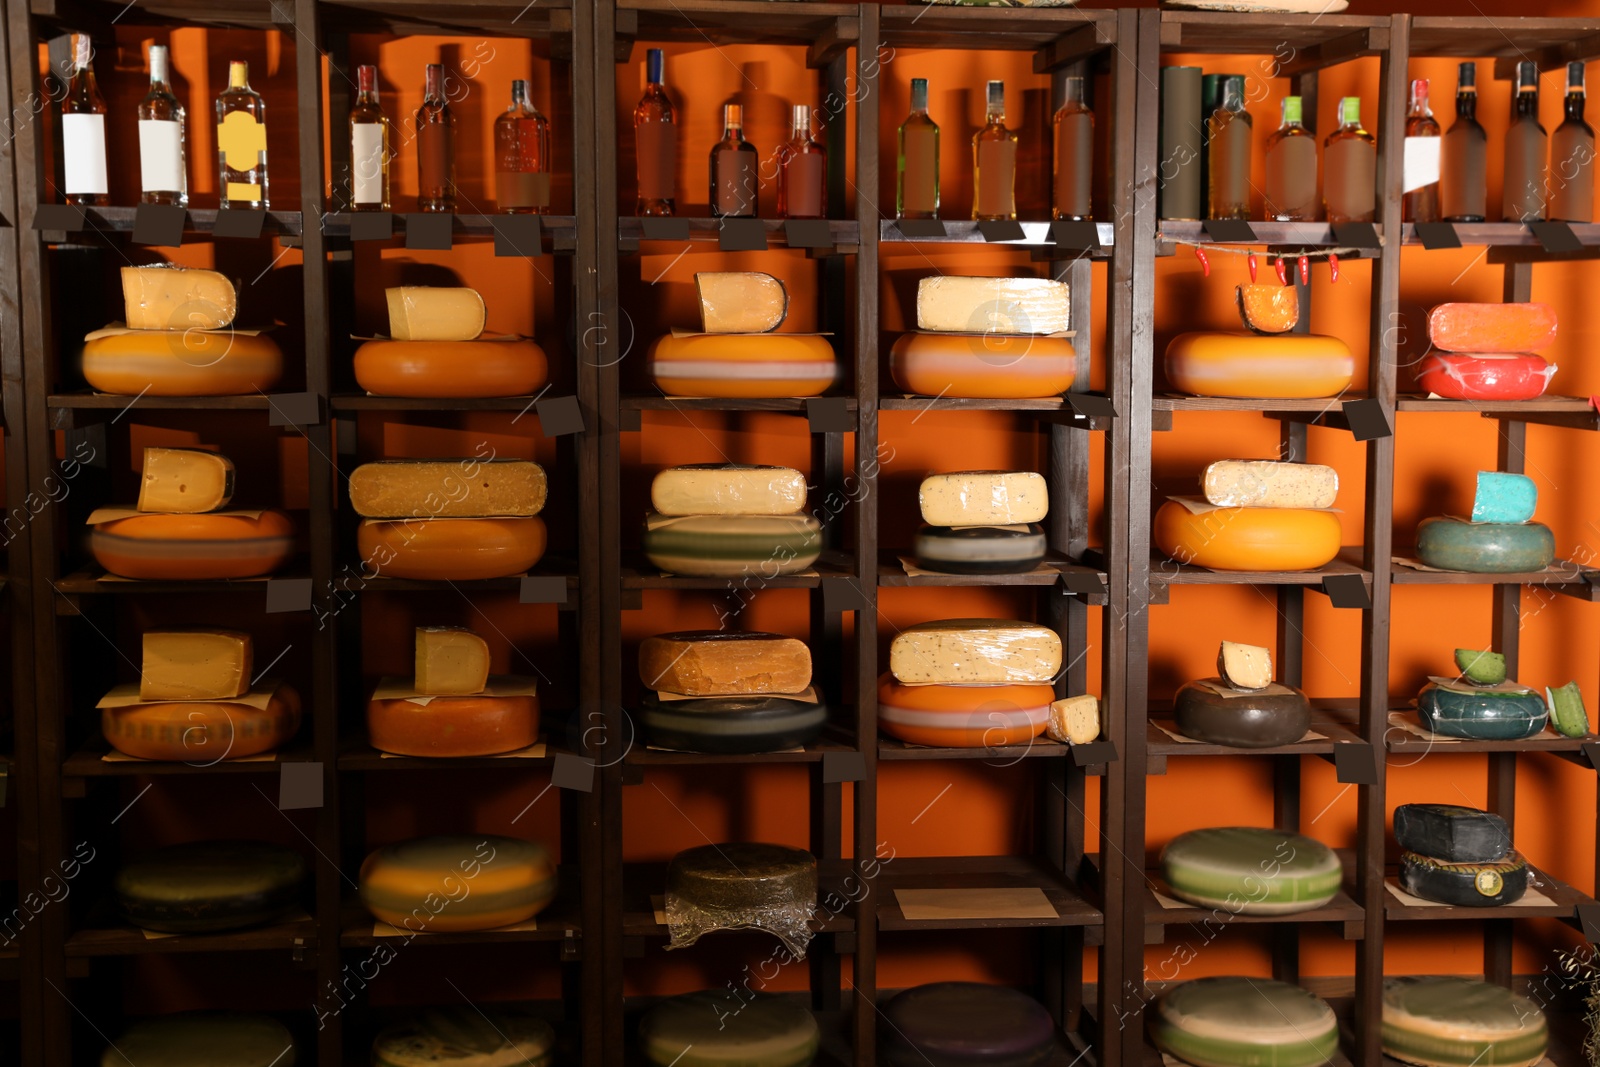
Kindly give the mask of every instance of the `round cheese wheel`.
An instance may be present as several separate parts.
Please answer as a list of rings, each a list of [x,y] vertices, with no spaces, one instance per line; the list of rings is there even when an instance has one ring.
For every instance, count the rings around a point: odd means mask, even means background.
[[[1491,983],[1455,976],[1415,976],[1384,979],[1382,1011],[1382,1051],[1391,1058],[1423,1067],[1486,1067],[1532,1067],[1544,1058],[1548,1043],[1548,1023],[1542,1010],[1534,1001]]]
[[[932,747],[987,748],[1024,744],[1043,733],[1049,721],[1050,703],[1056,698],[1052,686],[1045,684],[989,685],[903,685],[891,673],[885,672],[879,677],[879,722],[882,733],[910,743]]]
[[[1291,334],[1262,335],[1245,331],[1226,332],[1195,332],[1180,334],[1169,342],[1165,354],[1165,374],[1173,390],[1200,396],[1283,399],[1331,397],[1349,388],[1354,372],[1354,359],[1347,345],[1338,338],[1323,335]]]
[[[693,576],[736,577],[748,575],[770,577],[802,572],[813,565],[822,551],[821,524],[813,517],[804,513],[787,516],[696,516],[669,519],[652,513],[648,515],[641,545],[649,561],[664,572]]]
[[[486,756],[524,749],[539,740],[540,706],[536,694],[508,696],[439,696],[424,705],[405,699],[371,699],[367,706],[368,740],[375,749],[397,755],[440,758]]]
[[[727,398],[777,398],[818,396],[833,384],[838,374],[836,354],[827,339],[818,335],[775,334],[704,334],[660,337],[651,347],[648,358],[653,379],[664,394],[692,397]]]
[[[1242,748],[1266,748],[1294,744],[1310,727],[1310,703],[1304,693],[1295,688],[1275,683],[1264,690],[1217,692],[1218,687],[1227,688],[1221,679],[1214,678],[1184,684],[1173,698],[1174,723],[1180,733],[1196,741]]]
[[[294,737],[300,725],[301,705],[297,692],[288,685],[279,685],[264,709],[236,701],[186,701],[156,702],[102,709],[102,731],[107,742],[119,752],[142,759],[184,762],[203,765],[274,751]]]
[[[990,574],[1023,573],[1034,570],[1045,559],[1047,540],[1043,529],[1038,523],[1003,527],[954,527],[923,525],[918,532],[913,546],[917,564],[924,569],[957,574]]]
[[[548,362],[543,349],[530,338],[506,340],[426,341],[368,340],[359,346],[353,357],[353,370],[359,387],[378,396],[430,398],[482,398],[520,396],[535,393],[548,381]]]
[[[820,736],[827,723],[827,707],[819,703],[775,695],[724,696],[662,701],[653,693],[647,693],[641,702],[639,724],[648,744],[668,750],[724,754],[746,754],[778,751],[808,744]]]
[[[1513,692],[1476,689],[1470,686],[1443,686],[1429,682],[1419,693],[1417,701],[1419,719],[1429,731],[1441,735],[1481,740],[1519,740],[1534,736],[1545,728],[1548,717],[1547,703],[1542,695],[1532,691]]]
[[[1169,559],[1222,571],[1297,571],[1321,568],[1337,556],[1342,535],[1338,516],[1330,512],[1306,509],[1228,507],[1196,514],[1177,501],[1168,501],[1159,508],[1153,520],[1152,540]]]
[[[747,929],[762,930],[780,938],[795,956],[802,956],[811,934],[808,924],[817,901],[817,866],[814,857],[805,850],[764,843],[711,844],[679,852],[668,864],[665,909],[671,948],[687,947],[705,934],[721,930]]]
[[[365,566],[380,576],[433,581],[490,579],[523,574],[543,557],[547,542],[547,529],[540,516],[522,517],[409,519],[363,521],[357,532],[358,548]]]
[[[171,330],[142,330],[99,337],[85,342],[82,352],[82,374],[91,387],[103,393],[170,397],[243,395],[266,391],[278,382],[282,372],[282,353],[273,340],[265,334]]]
[[[639,1023],[639,1040],[645,1059],[659,1067],[805,1067],[813,1061],[820,1046],[820,1030],[810,1010],[790,999],[766,994],[738,997],[728,990],[704,990],[672,997],[651,1009]]]
[[[255,841],[204,841],[163,848],[122,866],[115,878],[115,895],[121,913],[134,925],[150,930],[175,933],[205,933],[262,925],[279,919],[300,903],[300,891],[308,870],[300,853],[279,845]]]
[[[542,844],[496,835],[455,835],[417,838],[389,845],[372,852],[361,865],[359,893],[363,905],[378,919],[404,929],[421,932],[460,932],[490,929],[523,922],[542,910],[556,894],[556,869]]]
[[[1289,914],[1318,908],[1333,898],[1342,882],[1342,869],[1336,854],[1324,844],[1288,831],[1249,827],[1228,827],[1194,830],[1175,837],[1162,852],[1161,862],[1165,879],[1176,897],[1203,907],[1224,907],[1242,914]]]
[[[1500,860],[1476,862],[1450,862],[1409,851],[1402,853],[1399,874],[1400,887],[1415,896],[1455,906],[1476,907],[1505,905],[1520,899],[1526,892],[1530,871],[1525,859],[1514,850]]]
[[[1238,1067],[1245,1064],[1279,1067],[1314,1067],[1331,1061],[1339,1046],[1338,1022],[1330,1005],[1301,987],[1268,979],[1222,976],[1185,981],[1162,994],[1149,1032],[1158,1049],[1196,1067]]]
[[[1542,396],[1557,368],[1537,355],[1524,353],[1467,355],[1433,351],[1419,362],[1417,380],[1419,388],[1446,399],[1479,400],[1526,400]]]
[[[895,384],[905,392],[937,397],[1017,399],[1054,397],[1066,392],[1075,381],[1077,361],[1071,338],[988,334],[953,334],[914,332],[900,335],[890,350],[890,371]]]
[[[1542,571],[1555,561],[1555,544],[1553,532],[1542,523],[1475,523],[1452,517],[1436,517],[1423,520],[1418,527],[1416,541],[1417,558],[1425,565],[1439,569],[1483,573],[1502,573]]]
[[[406,1021],[379,1034],[372,1048],[372,1067],[549,1067],[556,1035],[550,1023],[519,1010],[477,1004],[455,1008],[427,1008]]]
[[[157,580],[216,580],[258,576],[270,573],[288,560],[293,548],[293,525],[285,513],[268,509],[255,516],[212,514],[142,514],[94,525],[90,534],[90,551],[105,571],[127,578]]]
[[[127,1067],[132,1063],[144,1067],[292,1067],[297,1062],[294,1037],[282,1023],[270,1016],[238,1012],[186,1012],[140,1021],[129,1028],[101,1055],[101,1067]]]
[[[889,1067],[1032,1067],[1045,1061],[1057,1046],[1056,1026],[1047,1010],[1032,998],[1016,989],[970,982],[940,982],[911,987],[892,997],[880,1010],[887,1026],[880,1028],[883,1062]]]

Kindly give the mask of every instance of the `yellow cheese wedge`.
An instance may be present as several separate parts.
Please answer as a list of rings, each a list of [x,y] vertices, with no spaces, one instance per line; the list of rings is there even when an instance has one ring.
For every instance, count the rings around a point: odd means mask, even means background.
[[[155,630],[144,633],[139,693],[142,700],[228,700],[244,695],[250,689],[253,666],[253,641],[248,633],[220,630]]]
[[[1060,742],[1074,744],[1087,744],[1095,741],[1099,736],[1101,728],[1098,699],[1092,693],[1059,699],[1051,702],[1046,732],[1049,737]]]
[[[890,671],[899,682],[909,685],[945,684],[1004,685],[1051,682],[1061,668],[1062,646],[1055,630],[1028,622],[990,619],[950,619],[908,627],[895,637],[890,646]]]
[[[234,490],[235,470],[233,463],[220,453],[196,449],[151,448],[144,449],[143,467],[137,509],[141,511],[177,514],[203,513],[223,509],[230,501]]]
[[[484,639],[468,629],[448,627],[418,627],[415,632],[415,686],[419,693],[432,696],[464,696],[482,692],[487,684],[490,667],[489,649]]]
[[[470,457],[452,460],[424,461],[381,461],[360,465],[349,477],[350,502],[357,514],[369,518],[407,518],[533,516],[542,511],[547,495],[547,477],[541,465],[530,461],[514,460],[485,461]]]
[[[462,287],[441,288],[406,286],[386,289],[389,316],[390,336],[399,341],[464,341],[476,339],[483,332],[486,320],[486,310],[481,296],[473,289]]]
[[[1002,526],[1043,521],[1048,511],[1048,486],[1042,475],[1032,472],[971,471],[934,475],[924,479],[919,489],[919,503],[923,521],[931,525],[951,527],[974,526]]]
[[[159,266],[124,266],[122,272],[126,324],[130,329],[159,330],[220,329],[232,324],[237,312],[237,294],[230,280],[215,270]]]
[[[696,272],[695,280],[700,306],[702,331],[706,333],[760,333],[772,331],[784,322],[788,306],[788,294],[781,281],[771,275],[759,272]]]
[[[940,276],[920,278],[917,297],[917,327],[922,331],[1014,335],[1034,335],[1055,333],[1069,329],[1068,284],[1047,279]]]
[[[1223,679],[1232,688],[1243,690],[1263,690],[1273,682],[1273,666],[1270,652],[1267,648],[1223,640],[1218,655],[1218,670]]]
[[[658,514],[669,516],[714,515],[788,515],[804,509],[806,503],[807,485],[803,473],[787,467],[725,464],[705,464],[666,468],[655,475],[651,487],[651,505]]]

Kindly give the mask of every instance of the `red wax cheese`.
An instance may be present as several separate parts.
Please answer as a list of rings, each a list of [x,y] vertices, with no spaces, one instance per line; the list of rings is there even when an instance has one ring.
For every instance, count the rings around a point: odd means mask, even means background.
[[[254,518],[247,514],[142,514],[93,525],[89,547],[97,562],[109,572],[122,577],[152,580],[212,580],[252,577],[270,573],[287,560],[293,548],[293,527],[286,514],[266,509]]]
[[[1027,743],[1044,732],[1049,720],[1049,706],[1055,695],[1051,685],[903,685],[887,672],[879,678],[879,725],[885,734],[913,744],[936,747],[988,748]]]
[[[369,393],[384,396],[427,398],[485,398],[535,394],[548,380],[548,363],[544,351],[530,338],[510,338],[463,341],[418,341],[372,340],[363,343],[354,354],[353,369],[358,384]]]
[[[102,731],[108,743],[123,754],[147,760],[180,761],[206,764],[271,752],[290,740],[299,729],[301,706],[297,692],[287,685],[278,685],[265,709],[236,701],[180,701],[143,703],[102,709]]]
[[[539,734],[540,706],[536,695],[507,696],[453,696],[433,698],[426,706],[407,699],[371,699],[367,709],[369,739],[374,749],[399,755],[440,758],[486,756],[519,750],[537,742]]]
[[[1432,308],[1428,318],[1429,336],[1434,347],[1449,352],[1476,353],[1530,352],[1546,348],[1555,341],[1557,321],[1553,308],[1544,303],[1445,303]]]
[[[1434,351],[1429,353],[1419,364],[1417,382],[1421,389],[1446,399],[1469,400],[1527,400],[1542,396],[1557,368],[1538,355],[1522,353],[1460,354]]]

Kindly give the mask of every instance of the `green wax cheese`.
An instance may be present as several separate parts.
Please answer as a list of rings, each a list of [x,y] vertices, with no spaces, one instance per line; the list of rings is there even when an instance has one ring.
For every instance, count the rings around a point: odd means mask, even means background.
[[[129,922],[149,930],[177,933],[203,933],[261,925],[279,919],[299,902],[301,886],[306,876],[306,865],[300,854],[286,847],[259,841],[202,841],[164,848],[121,867],[114,881],[118,906]]]
[[[1548,1026],[1542,1011],[1532,1000],[1487,982],[1452,976],[1415,976],[1385,979],[1382,1010],[1382,1050],[1387,1056],[1423,1067],[1532,1067],[1544,1058],[1548,1042]]]
[[[1312,1067],[1329,1062],[1339,1048],[1338,1024],[1332,1009],[1318,997],[1297,986],[1273,980],[1230,976],[1203,978],[1185,982],[1165,992],[1151,1021],[1150,1035],[1158,1048],[1196,1067],[1238,1067],[1243,1064],[1276,1067]]]
[[[1553,689],[1547,687],[1546,692],[1548,710],[1551,722],[1559,733],[1570,738],[1581,738],[1587,736],[1589,729],[1589,722],[1580,687],[1574,680],[1559,688]]]
[[[1416,549],[1418,559],[1427,566],[1439,569],[1481,573],[1504,573],[1540,571],[1551,565],[1555,558],[1554,535],[1548,527],[1538,523],[1474,523],[1450,517],[1428,518],[1418,526]]]
[[[1497,685],[1505,681],[1507,674],[1505,657],[1501,653],[1468,649],[1456,649],[1454,655],[1455,661],[1464,678],[1473,684],[1489,686]]]
[[[413,1019],[382,1032],[373,1043],[372,1067],[548,1067],[555,1038],[552,1026],[543,1020],[518,1010],[489,1007],[429,1008]]]
[[[1432,733],[1478,740],[1518,740],[1531,737],[1543,730],[1547,720],[1546,701],[1532,691],[1508,692],[1486,689],[1477,691],[1428,683],[1419,693],[1417,701],[1419,719]]]
[[[1342,883],[1342,867],[1336,855],[1328,846],[1307,837],[1280,830],[1249,827],[1223,827],[1191,831],[1174,838],[1163,851],[1161,859],[1164,876],[1176,896],[1191,903],[1246,914],[1288,914],[1318,908],[1333,898]]]
[[[297,1060],[293,1037],[285,1026],[274,1018],[260,1014],[225,1012],[188,1012],[140,1021],[127,1030],[101,1055],[101,1067],[293,1067]]]
[[[767,995],[739,997],[726,990],[704,990],[670,998],[650,1010],[641,1021],[639,1032],[642,1050],[647,1060],[660,1067],[802,1067],[813,1062],[820,1044],[820,1029],[810,1011],[789,998]]]

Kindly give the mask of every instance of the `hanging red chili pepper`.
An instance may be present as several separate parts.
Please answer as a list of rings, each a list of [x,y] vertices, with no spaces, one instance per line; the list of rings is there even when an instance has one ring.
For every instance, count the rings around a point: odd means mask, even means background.
[[[1202,247],[1195,245],[1194,252],[1203,269],[1204,276],[1209,277],[1210,271],[1210,266],[1207,255]]]
[[[1286,286],[1290,284],[1288,274],[1286,260],[1280,257],[1274,260],[1274,267],[1281,285]]]
[[[1298,257],[1298,270],[1301,283],[1308,286],[1310,278],[1309,269],[1309,258],[1305,254]]]
[[[1256,283],[1258,267],[1256,254],[1252,252],[1247,254],[1247,263],[1250,279],[1252,283]]]
[[[1330,282],[1337,282],[1339,275],[1339,263],[1337,255],[1329,253],[1328,259],[1330,274]]]

